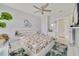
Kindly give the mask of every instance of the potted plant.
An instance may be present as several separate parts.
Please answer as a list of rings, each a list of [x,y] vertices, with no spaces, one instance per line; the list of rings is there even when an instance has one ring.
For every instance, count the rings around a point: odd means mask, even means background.
[[[1,47],[0,47],[0,56],[8,56],[8,42],[7,42],[8,40],[7,40],[7,36],[8,36],[7,34],[2,34],[1,37],[0,37],[1,39],[0,38],[1,42],[0,43],[2,43],[2,44],[0,44]],[[1,12],[1,14],[0,14],[0,28],[5,28],[6,27],[6,22],[3,20],[9,21],[13,19],[12,15],[9,12]],[[4,44],[4,41],[5,41],[5,44]],[[2,37],[2,38],[1,37]],[[8,38],[9,39],[9,38]],[[6,40],[5,39],[6,39]],[[3,41],[2,41],[3,40]],[[6,40],[7,40],[7,41]],[[3,52],[3,53],[2,53]]]

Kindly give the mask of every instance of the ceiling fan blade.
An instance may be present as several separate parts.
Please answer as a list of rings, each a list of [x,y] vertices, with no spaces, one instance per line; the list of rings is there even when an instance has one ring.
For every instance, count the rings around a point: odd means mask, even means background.
[[[32,6],[35,8],[41,10],[40,8],[34,5]]]
[[[47,8],[49,4],[47,2],[43,7],[43,8]]]
[[[51,10],[45,10],[43,11],[49,12],[53,11]]]
[[[41,11],[36,11],[33,13],[37,13]]]

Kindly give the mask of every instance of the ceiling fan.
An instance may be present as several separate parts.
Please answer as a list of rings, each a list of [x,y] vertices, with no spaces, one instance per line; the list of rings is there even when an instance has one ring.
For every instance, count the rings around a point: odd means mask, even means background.
[[[42,15],[46,13],[44,12],[49,12],[53,11],[46,8],[50,5],[47,3],[44,5],[39,7],[34,5],[32,6],[38,10],[34,12],[36,13],[40,12]]]

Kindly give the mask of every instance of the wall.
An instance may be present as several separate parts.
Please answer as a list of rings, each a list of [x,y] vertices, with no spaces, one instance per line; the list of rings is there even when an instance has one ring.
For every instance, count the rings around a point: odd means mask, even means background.
[[[13,20],[9,22],[5,22],[7,23],[7,27],[5,29],[1,29],[0,27],[0,33],[8,33],[10,35],[14,35],[14,33],[15,29],[20,28],[24,28],[24,20],[27,19],[32,23],[32,26],[33,30],[41,32],[40,31],[40,18],[34,15],[27,13],[24,12],[16,9],[14,9],[5,5],[1,4],[0,5],[0,11],[6,11],[10,12],[13,16]]]

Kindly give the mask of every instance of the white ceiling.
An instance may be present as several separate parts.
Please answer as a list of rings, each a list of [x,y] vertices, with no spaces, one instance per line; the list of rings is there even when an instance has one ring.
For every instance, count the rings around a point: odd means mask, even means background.
[[[73,12],[75,4],[71,3],[51,3],[50,5],[49,3],[48,9],[51,9],[53,11],[50,13],[46,13],[46,15],[51,15],[55,17],[64,16],[74,13]],[[42,5],[45,5],[43,4],[39,3],[41,4],[37,3],[39,4],[33,3],[11,3],[9,4],[8,2],[7,4],[3,4],[13,8],[23,11],[27,13],[31,13],[33,15],[40,16],[42,14],[38,13],[35,14],[34,12],[37,10],[32,6],[35,5],[39,7]]]

